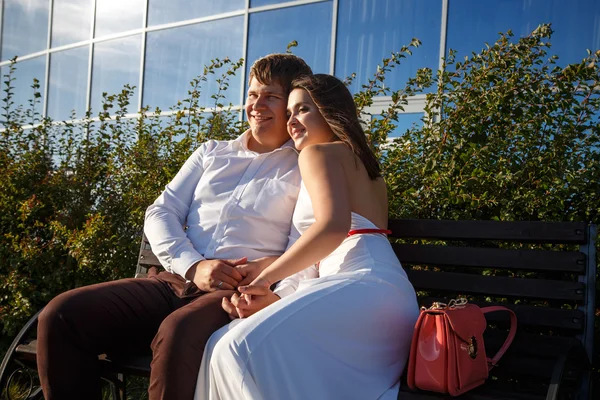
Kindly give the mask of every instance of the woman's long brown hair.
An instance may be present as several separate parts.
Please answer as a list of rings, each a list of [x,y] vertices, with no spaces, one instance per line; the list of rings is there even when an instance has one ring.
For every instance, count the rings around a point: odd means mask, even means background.
[[[315,74],[298,78],[292,82],[292,90],[297,88],[306,90],[309,94],[336,137],[348,146],[363,163],[371,180],[381,177],[381,170],[377,158],[368,144],[357,114],[355,103],[351,94],[342,81],[333,76],[325,74]]]

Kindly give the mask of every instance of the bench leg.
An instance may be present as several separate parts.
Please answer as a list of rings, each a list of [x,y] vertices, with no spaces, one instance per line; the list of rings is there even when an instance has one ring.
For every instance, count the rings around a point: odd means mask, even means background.
[[[126,376],[120,372],[115,375],[107,376],[102,376],[104,380],[109,383],[111,399],[114,400],[126,400]]]
[[[35,335],[37,324],[37,319],[40,311],[33,316],[24,326],[14,339],[7,351],[0,365],[0,399],[34,399],[41,398],[41,391],[35,365],[35,357],[25,356],[17,352],[17,348]]]
[[[33,375],[36,371],[24,365],[19,363],[15,363],[11,365],[6,378],[0,390],[0,399],[7,400],[28,399],[26,400],[42,399],[42,391],[41,387],[37,381],[37,377]]]
[[[120,373],[117,376],[117,377],[121,383],[120,387],[119,388],[119,395],[120,395],[119,399],[122,400],[126,400],[127,396],[126,395],[126,377],[124,374]]]

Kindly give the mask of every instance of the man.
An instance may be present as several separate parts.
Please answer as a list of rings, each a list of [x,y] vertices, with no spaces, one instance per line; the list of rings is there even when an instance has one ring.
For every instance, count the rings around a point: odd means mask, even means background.
[[[101,353],[114,354],[146,350],[150,346],[153,352],[149,399],[192,399],[205,344],[212,333],[229,321],[229,316],[221,307],[222,298],[231,296],[238,285],[248,283],[277,256],[285,250],[300,182],[296,152],[287,134],[286,123],[287,98],[292,79],[312,72],[304,61],[290,54],[273,54],[256,61],[250,71],[250,83],[245,108],[251,129],[234,141],[207,141],[196,150],[146,213],[145,231],[155,253],[167,271],[150,278],[119,280],[71,290],[54,298],[40,315],[38,326],[38,371],[46,400],[63,399],[100,399],[100,384],[97,357]]]

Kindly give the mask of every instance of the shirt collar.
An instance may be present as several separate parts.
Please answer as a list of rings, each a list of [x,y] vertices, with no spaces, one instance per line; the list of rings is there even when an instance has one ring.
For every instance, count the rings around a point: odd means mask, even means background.
[[[248,145],[251,134],[251,129],[248,129],[236,139],[235,140],[246,151],[252,152],[254,151],[249,150]],[[297,153],[299,152],[295,148],[293,140],[291,138],[286,142],[281,146],[281,147],[274,150],[272,152],[281,150],[282,149],[286,148],[290,148]]]

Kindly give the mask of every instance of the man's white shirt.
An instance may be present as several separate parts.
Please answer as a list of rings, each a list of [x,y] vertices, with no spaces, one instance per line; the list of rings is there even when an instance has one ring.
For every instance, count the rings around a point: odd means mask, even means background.
[[[266,256],[281,255],[287,247],[293,212],[298,195],[301,179],[297,161],[298,154],[291,140],[276,150],[262,154],[250,151],[247,146],[251,131],[247,131],[237,139],[230,141],[207,141],[193,153],[156,201],[146,211],[144,230],[155,254],[166,270],[184,277],[189,268],[197,262],[206,259],[234,259],[245,257],[251,260]]]

